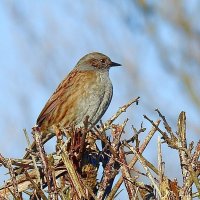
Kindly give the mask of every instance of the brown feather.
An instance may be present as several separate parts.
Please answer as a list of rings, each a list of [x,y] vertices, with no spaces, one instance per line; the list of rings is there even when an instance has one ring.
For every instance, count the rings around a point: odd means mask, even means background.
[[[77,102],[77,98],[79,98],[79,95],[84,93],[85,91],[85,84],[88,86],[94,84],[96,79],[95,72],[93,71],[80,71],[76,70],[74,70],[61,82],[56,90],[50,98],[41,112],[37,120],[37,125],[43,130],[48,128],[54,124],[58,124],[67,115],[66,120],[65,125],[70,125],[66,123],[72,123],[76,118],[76,114],[78,113],[75,113],[76,109],[75,110],[76,105],[73,105]],[[76,76],[77,78],[75,79],[72,77]],[[77,90],[74,88],[78,88],[80,90]],[[67,119],[71,119],[68,122]],[[70,89],[73,87],[74,89]]]
[[[73,70],[59,85],[56,90],[47,102],[45,106],[38,117],[37,121],[37,125],[40,126],[44,119],[55,109],[57,105],[61,103],[63,99],[62,98],[63,95],[66,91],[69,86],[73,84],[72,83],[70,84],[73,80],[72,77],[74,77],[77,73],[78,72],[77,70]]]

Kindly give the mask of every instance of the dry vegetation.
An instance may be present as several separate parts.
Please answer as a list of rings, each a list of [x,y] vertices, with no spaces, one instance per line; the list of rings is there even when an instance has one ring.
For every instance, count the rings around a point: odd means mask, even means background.
[[[49,155],[47,154],[41,141],[40,133],[37,127],[33,127],[33,135],[37,145],[37,151],[35,152],[28,148],[27,150],[30,154],[30,159],[14,159],[6,158],[0,155],[0,162],[3,167],[7,168],[11,178],[0,188],[0,199],[10,199],[11,197],[18,200],[23,199],[99,199],[114,199],[120,191],[120,186],[124,184],[129,199],[192,199],[196,197],[200,197],[200,184],[199,180],[200,168],[199,155],[200,157],[200,142],[187,144],[186,123],[186,115],[184,111],[180,113],[177,124],[177,131],[172,129],[163,115],[156,109],[160,119],[153,121],[146,116],[143,117],[152,125],[151,130],[147,130],[141,125],[140,131],[133,128],[132,138],[122,139],[122,135],[126,134],[124,129],[128,120],[127,119],[121,124],[113,124],[114,120],[132,104],[138,104],[139,97],[122,106],[112,118],[91,130],[86,129],[89,123],[87,118],[84,123],[85,127],[82,129],[74,129],[73,127],[67,130],[63,128],[56,129],[57,142],[54,153]],[[178,164],[182,173],[183,184],[178,183],[176,179],[171,180],[166,176],[164,166],[164,161],[162,157],[162,143],[167,144],[168,148],[178,152],[179,158]],[[159,132],[160,136],[157,143],[158,157],[158,166],[155,166],[144,157],[142,153],[146,149],[155,132]],[[144,169],[136,169],[134,165],[139,162]],[[146,138],[141,142],[140,134],[146,132]],[[139,177],[146,177],[147,182],[138,180]],[[110,139],[106,134],[107,129],[111,131]],[[101,146],[96,144],[97,139],[101,141]],[[131,157],[131,161],[127,162],[127,156]],[[28,143],[30,144],[26,131],[25,132]],[[162,122],[165,128],[160,128]],[[98,181],[98,177],[102,174],[102,176]],[[115,178],[115,185],[113,182]]]

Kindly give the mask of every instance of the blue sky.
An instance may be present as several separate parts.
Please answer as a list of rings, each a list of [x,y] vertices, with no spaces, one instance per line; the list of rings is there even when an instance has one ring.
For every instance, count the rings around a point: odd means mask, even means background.
[[[73,67],[80,58],[88,52],[97,51],[107,54],[113,60],[122,64],[123,67],[111,70],[110,75],[113,82],[114,90],[114,96],[111,104],[103,119],[106,120],[121,106],[127,102],[132,98],[140,96],[141,100],[139,106],[135,107],[119,118],[118,122],[122,122],[124,118],[129,117],[130,121],[129,125],[133,124],[139,128],[141,121],[144,121],[143,114],[147,114],[154,119],[158,118],[153,109],[159,108],[166,116],[175,128],[175,122],[180,111],[185,110],[187,113],[189,127],[200,122],[197,117],[199,114],[191,104],[180,81],[168,73],[162,65],[155,47],[150,38],[146,33],[145,20],[137,8],[128,1],[116,1],[113,4],[107,1],[96,1],[88,0],[83,3],[80,0],[75,3],[70,1],[1,1],[0,6],[0,22],[1,26],[0,39],[0,86],[1,90],[0,107],[1,114],[0,127],[0,151],[4,156],[11,157],[19,157],[23,155],[26,144],[22,129],[25,128],[30,132],[32,126],[34,125],[38,115],[51,94],[59,83],[64,77]],[[155,20],[158,28],[158,36],[172,49],[180,45],[177,39],[179,35],[169,28],[168,25],[161,20],[155,17],[150,20]],[[155,139],[149,149],[145,154],[149,160],[153,160],[157,157],[151,155],[155,153]],[[190,134],[191,139],[197,140],[199,136],[195,134]],[[152,1],[156,8],[159,7],[159,3]],[[167,163],[170,167],[173,163],[173,159]],[[132,24],[132,28],[128,27],[127,23]],[[149,127],[149,123],[145,122],[145,126]],[[171,175],[176,175],[176,169]]]

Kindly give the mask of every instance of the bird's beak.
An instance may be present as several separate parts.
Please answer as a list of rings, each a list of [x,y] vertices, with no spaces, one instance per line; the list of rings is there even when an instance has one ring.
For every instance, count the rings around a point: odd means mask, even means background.
[[[113,62],[111,62],[110,66],[112,67],[117,66],[121,66],[121,64]]]

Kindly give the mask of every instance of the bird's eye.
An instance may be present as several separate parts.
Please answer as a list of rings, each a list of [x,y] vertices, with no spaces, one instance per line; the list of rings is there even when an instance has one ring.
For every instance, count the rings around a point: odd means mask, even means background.
[[[105,64],[104,63],[106,62],[105,59],[101,59],[101,61],[100,59],[101,63]]]

